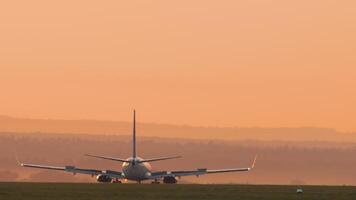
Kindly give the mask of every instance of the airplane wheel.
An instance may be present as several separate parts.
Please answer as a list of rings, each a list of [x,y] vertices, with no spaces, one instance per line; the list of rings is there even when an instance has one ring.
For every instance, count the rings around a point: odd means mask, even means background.
[[[120,180],[116,179],[117,180],[113,180],[112,183],[116,183],[121,184],[122,182]]]

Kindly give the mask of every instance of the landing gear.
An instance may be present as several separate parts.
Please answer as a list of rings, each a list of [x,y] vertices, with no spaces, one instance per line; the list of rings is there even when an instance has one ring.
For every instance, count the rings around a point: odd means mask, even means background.
[[[113,179],[112,182],[113,183],[117,184],[115,183],[120,184],[122,183],[122,181],[116,178],[117,179]]]
[[[163,178],[163,182],[166,184],[176,184],[177,183],[177,179],[173,176],[168,176]]]
[[[156,179],[152,182],[150,183],[152,184],[160,184],[160,182]]]

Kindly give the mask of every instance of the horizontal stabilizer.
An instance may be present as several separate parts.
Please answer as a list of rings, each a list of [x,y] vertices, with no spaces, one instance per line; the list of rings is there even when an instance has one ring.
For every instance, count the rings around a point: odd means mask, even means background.
[[[126,159],[117,158],[104,156],[95,155],[85,154],[85,156],[93,157],[96,158],[109,160],[121,162],[126,162]]]
[[[183,156],[172,156],[170,157],[164,157],[154,158],[148,159],[144,159],[138,162],[149,162],[160,161],[164,160],[173,159],[181,158]]]

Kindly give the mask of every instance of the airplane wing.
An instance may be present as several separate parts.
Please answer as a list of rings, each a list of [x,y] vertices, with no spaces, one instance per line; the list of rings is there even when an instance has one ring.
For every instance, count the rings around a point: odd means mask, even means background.
[[[69,166],[61,167],[44,165],[30,164],[19,163],[21,167],[26,167],[51,170],[56,170],[63,171],[75,174],[85,174],[93,176],[98,175],[106,175],[112,178],[124,179],[122,178],[124,178],[121,172],[113,171],[109,170],[105,170],[87,169],[77,168],[74,166]]]
[[[218,173],[237,172],[247,172],[253,169],[255,165],[257,157],[257,155],[254,159],[254,160],[251,167],[245,168],[235,168],[225,169],[209,170],[205,168],[189,171],[167,171],[155,172],[151,173],[150,179],[160,179],[166,177],[179,177],[177,178],[184,176],[198,176],[208,174]]]

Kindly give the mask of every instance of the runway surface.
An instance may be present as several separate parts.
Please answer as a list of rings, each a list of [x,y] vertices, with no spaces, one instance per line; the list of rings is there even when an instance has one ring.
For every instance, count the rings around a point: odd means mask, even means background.
[[[154,184],[104,184],[70,183],[0,183],[0,200],[18,200],[22,199],[35,200],[53,199],[70,200],[97,200],[101,199],[110,200],[116,199],[129,200],[143,199],[148,200],[173,199],[196,199],[209,200],[213,199],[220,200],[232,199],[251,200],[294,200],[310,200],[324,200],[328,199],[333,200],[356,200],[356,187],[350,186],[302,186],[303,194],[296,194],[298,186],[259,185],[214,185],[180,184],[176,185]]]

